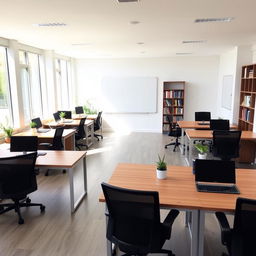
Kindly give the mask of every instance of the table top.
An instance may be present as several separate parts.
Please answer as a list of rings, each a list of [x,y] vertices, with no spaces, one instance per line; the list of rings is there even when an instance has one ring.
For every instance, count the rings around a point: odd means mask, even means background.
[[[43,133],[39,133],[35,131],[35,132],[31,129],[29,130],[15,134],[14,136],[38,136],[38,138],[44,138],[44,139],[48,138],[53,138],[55,133],[55,129],[51,129],[50,131]],[[65,138],[72,136],[76,131],[72,129],[64,129],[62,137]]]
[[[210,127],[210,122],[205,122],[205,124],[204,125],[200,125],[198,124],[203,122],[201,121],[177,121],[177,125],[178,124],[180,128],[189,129],[209,129]],[[231,124],[230,127],[232,129],[236,129],[238,128],[237,125]]]
[[[87,152],[85,151],[58,151],[48,150],[44,150],[40,152],[46,152],[47,154],[43,156],[39,156],[37,157],[36,166],[39,167],[51,167],[68,168],[72,168],[81,158],[85,157]],[[8,157],[13,156],[22,155],[22,152],[11,152],[8,150],[0,150],[0,157]]]
[[[213,135],[213,131],[209,130],[200,130],[188,129],[187,131],[186,129],[186,134],[189,139],[212,139]],[[241,135],[241,139],[244,140],[256,140],[256,133],[255,133],[251,131],[242,131]]]
[[[72,114],[72,119],[75,120],[81,120],[81,119],[86,117],[86,120],[96,120],[97,116],[97,114],[89,115],[84,114],[78,115],[80,114],[74,114],[73,116]]]
[[[242,194],[227,194],[211,193],[197,192],[195,184],[195,179],[191,167],[183,166],[168,166],[168,170],[167,179],[162,180],[156,179],[156,174],[155,165],[133,164],[122,164],[124,163],[118,165],[109,181],[110,184],[121,187],[132,189],[141,190],[158,191],[160,204],[161,207],[167,207],[191,209],[199,209],[211,211],[227,211],[231,212],[234,211],[237,197],[243,197],[256,199],[256,174],[255,170],[243,169],[237,169],[236,172],[237,185],[241,193]],[[98,201],[102,202],[105,201],[103,194],[101,194]]]
[[[66,120],[69,120],[73,121],[68,123],[56,122],[54,121],[44,124],[44,127],[63,127],[61,126],[70,127],[78,127],[80,123],[80,120],[76,120],[68,119]],[[85,123],[85,125],[92,125],[94,121],[92,120],[86,120]]]

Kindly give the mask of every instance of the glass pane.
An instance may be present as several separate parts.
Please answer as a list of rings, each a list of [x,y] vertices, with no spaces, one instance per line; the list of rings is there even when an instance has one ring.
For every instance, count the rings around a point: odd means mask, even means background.
[[[61,62],[61,97],[62,107],[65,109],[69,109],[69,99],[68,82],[67,66],[67,62],[63,60]]]
[[[28,59],[30,74],[30,92],[31,98],[30,103],[31,101],[31,113],[32,117],[41,117],[42,115],[42,106],[41,89],[40,78],[39,61],[39,57],[37,54],[29,53],[28,54]]]
[[[23,107],[24,119],[24,123],[27,124],[30,122],[30,104],[29,97],[30,93],[29,86],[29,76],[28,69],[26,68],[21,68],[21,85],[22,89]]]
[[[9,125],[13,125],[12,124],[11,105],[10,102],[8,74],[7,71],[6,52],[5,48],[4,47],[0,47],[0,123],[1,123],[5,125],[7,121]]]
[[[19,51],[19,60],[20,64],[27,64],[26,59],[26,55],[24,51]]]

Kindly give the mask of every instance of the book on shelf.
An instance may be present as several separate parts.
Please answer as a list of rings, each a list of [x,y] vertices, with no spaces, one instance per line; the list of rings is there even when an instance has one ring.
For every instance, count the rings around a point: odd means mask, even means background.
[[[249,107],[250,107],[251,103],[251,96],[250,95],[246,95],[245,94],[244,99],[242,103],[242,106]]]
[[[244,70],[244,78],[246,78],[247,74],[247,67],[245,67]]]
[[[249,78],[253,78],[253,70],[249,70],[248,77]]]
[[[251,110],[247,109],[242,109],[242,115],[241,116],[243,120],[248,122],[249,120],[250,122],[250,116]]]
[[[166,90],[165,93],[165,98],[183,98],[183,90]]]

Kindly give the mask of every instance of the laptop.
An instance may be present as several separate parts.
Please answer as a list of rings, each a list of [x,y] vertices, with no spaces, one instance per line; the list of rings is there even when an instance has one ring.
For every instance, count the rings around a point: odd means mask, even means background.
[[[198,192],[224,193],[229,194],[240,194],[240,193],[236,185],[236,180],[235,163],[234,161],[214,160],[206,160],[196,159],[194,168],[195,170],[195,177],[196,187]]]
[[[31,120],[32,122],[36,123],[36,127],[34,128],[37,128],[37,132],[40,133],[45,133],[50,131],[50,129],[48,129],[40,128],[43,126],[41,121],[39,117],[37,118],[35,118]]]

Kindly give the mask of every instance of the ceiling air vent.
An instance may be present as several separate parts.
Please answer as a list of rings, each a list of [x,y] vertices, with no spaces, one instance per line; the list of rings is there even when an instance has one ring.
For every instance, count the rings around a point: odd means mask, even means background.
[[[233,17],[225,17],[221,18],[205,18],[197,19],[193,22],[197,23],[201,23],[214,22],[230,22],[235,18]]]
[[[52,23],[45,23],[33,24],[40,27],[57,27],[66,26],[68,25],[64,23],[54,22]]]
[[[206,40],[185,40],[181,42],[184,44],[195,44],[206,43]]]

